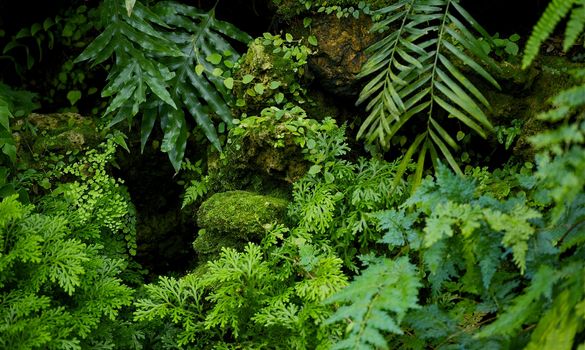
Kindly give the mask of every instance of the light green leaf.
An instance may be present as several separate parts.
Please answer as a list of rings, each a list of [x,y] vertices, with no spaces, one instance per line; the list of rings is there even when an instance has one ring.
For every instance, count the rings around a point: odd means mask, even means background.
[[[313,35],[312,35],[308,37],[308,40],[309,44],[313,45],[314,46],[318,46],[318,42],[316,37]]]
[[[221,62],[223,56],[217,53],[214,53],[206,57],[206,60],[212,64],[217,65]]]
[[[245,84],[247,84],[251,82],[254,78],[255,77],[249,74],[247,74],[243,76],[242,81]]]
[[[231,77],[227,78],[223,81],[225,87],[231,90],[233,87],[234,83],[234,79]]]
[[[256,83],[254,86],[254,90],[257,94],[261,95],[263,94],[265,89],[265,85],[262,83]]]
[[[66,96],[72,106],[73,106],[81,99],[82,95],[81,91],[77,90],[72,90],[67,93],[67,96]]]
[[[136,0],[125,0],[125,5],[127,12],[128,16],[130,17],[132,13],[132,11],[136,2]]]

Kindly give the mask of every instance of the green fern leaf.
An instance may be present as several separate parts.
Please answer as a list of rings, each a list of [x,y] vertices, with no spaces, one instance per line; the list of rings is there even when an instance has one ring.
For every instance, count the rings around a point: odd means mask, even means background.
[[[108,77],[108,83],[102,92],[103,97],[113,97],[104,115],[111,117],[110,125],[134,118],[142,110],[141,137],[141,148],[143,149],[159,116],[164,134],[162,151],[167,153],[175,170],[179,171],[185,150],[189,127],[185,112],[189,113],[208,139],[217,149],[221,147],[210,112],[214,113],[227,124],[231,124],[232,116],[229,106],[232,98],[222,79],[211,73],[218,68],[223,67],[226,60],[234,62],[240,57],[229,43],[230,38],[246,43],[252,39],[231,24],[215,19],[214,9],[207,13],[190,6],[169,1],[159,2],[151,10],[138,1],[133,4],[131,17],[127,15],[124,2],[120,0],[106,0],[102,6],[107,24],[104,31],[83,51],[75,62],[90,60],[95,65],[115,55],[115,61]],[[205,69],[201,75],[195,73],[195,66],[201,66]],[[219,61],[206,59],[213,55],[219,56]]]
[[[483,328],[476,336],[478,338],[490,337],[496,335],[510,335],[515,333],[524,323],[528,319],[533,315],[540,312],[539,303],[540,298],[544,295],[550,297],[554,283],[558,280],[559,276],[553,269],[543,264],[533,278],[531,284],[526,290],[524,294],[514,299],[514,304],[506,309],[504,313],[500,315],[496,321]]]
[[[579,36],[583,31],[585,27],[585,2],[581,1],[576,3],[578,7],[573,9],[570,16],[569,20],[568,20],[563,43],[563,50],[567,51],[574,45],[577,40]]]
[[[329,324],[341,321],[348,321],[347,338],[335,344],[332,349],[362,349],[387,348],[383,332],[399,334],[403,333],[399,326],[404,317],[409,310],[418,308],[418,290],[421,286],[415,266],[410,263],[405,256],[394,261],[386,259],[375,265],[370,266],[347,287],[327,300],[327,303],[336,303],[349,304],[341,307],[325,322]]]

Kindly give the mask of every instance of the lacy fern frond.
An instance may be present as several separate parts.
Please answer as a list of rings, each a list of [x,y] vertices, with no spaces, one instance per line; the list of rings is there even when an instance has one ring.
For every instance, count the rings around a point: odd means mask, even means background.
[[[348,322],[348,333],[346,339],[334,344],[333,349],[362,349],[387,348],[386,341],[384,337],[385,332],[401,334],[400,323],[409,310],[418,308],[418,289],[422,286],[415,266],[410,263],[405,256],[394,261],[386,259],[377,264],[370,266],[347,287],[327,300],[328,303],[341,303],[346,305],[340,307],[326,322],[330,324],[342,321]]]
[[[108,83],[102,92],[102,97],[113,97],[104,115],[112,117],[111,125],[127,120],[131,121],[138,113],[142,111],[141,132],[141,145],[143,150],[158,117],[164,134],[161,150],[167,153],[176,171],[180,169],[185,150],[188,133],[187,115],[191,116],[194,122],[217,149],[221,148],[214,123],[210,117],[210,113],[216,113],[226,124],[231,124],[232,117],[229,106],[231,95],[224,80],[228,78],[226,70],[233,66],[239,56],[229,43],[230,39],[247,43],[251,38],[230,24],[215,19],[214,9],[207,13],[193,7],[173,2],[159,2],[151,10],[139,2],[135,3],[130,16],[121,0],[106,0],[103,5],[104,17],[107,22],[105,29],[80,55],[75,61],[91,60],[94,66],[114,56],[115,60],[108,77]]]
[[[487,36],[485,32],[461,6],[457,0],[404,0],[376,11],[384,18],[373,26],[372,30],[386,30],[389,34],[368,49],[370,57],[359,76],[373,76],[361,92],[357,105],[369,101],[366,107],[369,114],[358,132],[358,138],[363,137],[370,142],[378,142],[383,148],[388,149],[392,138],[407,124],[412,124],[420,117],[422,126],[403,158],[404,166],[400,169],[403,174],[414,154],[418,152],[417,168],[415,184],[419,184],[427,153],[436,165],[439,153],[457,173],[462,173],[452,153],[460,148],[452,135],[447,130],[446,117],[454,118],[485,138],[492,127],[484,111],[490,104],[474,84],[469,80],[458,66],[463,65],[498,88],[498,84],[488,72],[477,62],[494,65],[483,51],[470,27],[483,36]]]
[[[530,65],[537,55],[543,42],[548,38],[560,21],[570,13],[571,13],[566,29],[563,45],[563,50],[567,51],[575,43],[585,26],[585,1],[581,0],[554,0],[550,2],[545,11],[535,26],[527,43],[522,61],[522,67],[526,68]]]

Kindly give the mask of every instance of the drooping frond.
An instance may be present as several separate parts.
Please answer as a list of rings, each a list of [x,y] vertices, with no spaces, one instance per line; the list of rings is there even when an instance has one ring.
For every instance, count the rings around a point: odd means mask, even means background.
[[[228,106],[231,96],[229,92],[225,71],[233,65],[239,56],[227,40],[247,42],[252,39],[229,23],[216,20],[213,8],[210,12],[204,12],[193,7],[173,2],[159,2],[151,10],[139,2],[134,3],[130,16],[122,1],[109,0],[104,3],[105,16],[109,21],[105,29],[81,54],[75,61],[91,60],[95,66],[113,56],[115,60],[108,77],[108,84],[102,92],[102,97],[113,97],[105,114],[112,117],[111,125],[131,119],[142,111],[141,132],[141,144],[143,149],[158,117],[164,134],[161,150],[167,153],[175,169],[179,171],[185,150],[188,133],[187,115],[190,115],[212,144],[219,149],[220,145],[215,125],[210,116],[213,112],[229,125],[233,117]]]
[[[446,130],[448,118],[454,118],[485,138],[492,127],[484,111],[490,104],[479,90],[462,72],[462,65],[499,89],[497,82],[479,63],[493,64],[480,47],[474,32],[487,36],[485,32],[461,5],[455,0],[409,0],[396,3],[377,11],[384,19],[374,25],[373,30],[387,30],[388,35],[368,49],[370,59],[363,68],[361,76],[373,76],[360,95],[358,104],[369,101],[366,107],[369,114],[359,130],[358,137],[364,137],[371,142],[377,141],[385,148],[389,148],[390,141],[406,124],[417,124],[414,120],[420,120],[420,132],[411,144],[403,159],[402,174],[414,154],[418,152],[416,176],[420,180],[427,153],[436,164],[440,153],[456,172],[460,171],[452,152],[460,149],[454,137]]]

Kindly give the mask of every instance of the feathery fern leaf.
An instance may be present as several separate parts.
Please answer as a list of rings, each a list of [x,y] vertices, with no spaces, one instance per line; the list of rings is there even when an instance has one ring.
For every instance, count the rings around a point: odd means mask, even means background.
[[[185,150],[188,133],[187,111],[216,149],[221,147],[214,123],[210,117],[210,113],[215,113],[226,123],[230,125],[232,118],[229,106],[231,96],[224,83],[226,68],[230,68],[239,56],[229,43],[228,38],[247,43],[252,38],[228,23],[215,19],[214,9],[207,13],[193,7],[173,2],[159,2],[151,10],[139,2],[133,2],[131,16],[121,0],[106,0],[103,7],[108,24],[105,29],[79,56],[76,61],[90,60],[96,65],[115,55],[115,62],[108,77],[108,83],[102,92],[102,97],[114,97],[104,114],[112,117],[111,125],[127,120],[131,120],[142,110],[141,135],[141,145],[143,149],[159,116],[164,135],[161,150],[167,153],[176,171],[180,169]]]
[[[547,7],[545,11],[535,26],[527,43],[522,61],[522,67],[526,68],[530,65],[537,55],[543,42],[548,38],[560,21],[570,13],[571,13],[565,33],[565,38],[563,44],[563,50],[567,51],[575,42],[585,27],[585,1],[581,0],[552,0]]]
[[[478,62],[494,65],[482,50],[470,27],[483,36],[488,36],[457,0],[403,0],[377,11],[384,18],[373,26],[372,30],[387,30],[388,35],[367,49],[370,57],[359,76],[374,76],[361,92],[357,105],[369,100],[366,109],[369,113],[358,133],[358,138],[363,137],[370,142],[379,142],[383,148],[388,149],[392,137],[414,118],[423,118],[425,126],[414,140],[403,158],[403,166],[397,178],[401,177],[412,157],[418,152],[417,167],[415,185],[420,182],[427,153],[436,164],[439,153],[457,173],[462,173],[452,153],[460,148],[454,138],[445,128],[445,116],[456,119],[485,138],[492,127],[483,109],[489,108],[489,103],[480,91],[464,74],[455,62],[460,62],[499,89],[497,82]]]
[[[377,264],[370,266],[347,287],[327,300],[328,303],[337,303],[350,304],[341,307],[325,322],[330,324],[341,321],[349,321],[347,338],[334,345],[332,349],[363,349],[388,348],[382,332],[403,334],[399,326],[407,311],[418,307],[418,290],[421,286],[417,273],[416,267],[410,263],[405,256],[394,261],[386,259]]]

